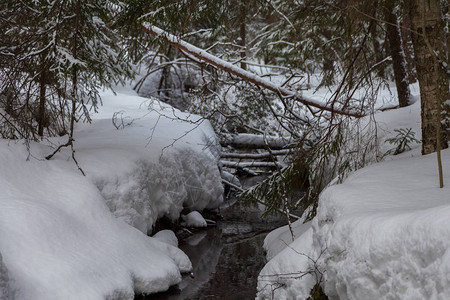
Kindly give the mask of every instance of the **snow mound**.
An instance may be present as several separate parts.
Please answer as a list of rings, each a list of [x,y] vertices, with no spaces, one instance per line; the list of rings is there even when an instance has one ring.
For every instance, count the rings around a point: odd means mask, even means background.
[[[182,215],[183,223],[184,226],[191,227],[207,227],[207,223],[206,221],[201,214],[197,211],[193,211],[186,215]]]
[[[275,293],[277,299],[305,299],[314,283],[321,281],[317,274],[323,273],[323,284],[327,295],[332,299],[450,299],[450,221],[449,217],[450,211],[450,179],[445,177],[443,190],[438,187],[436,154],[421,156],[417,152],[415,157],[405,157],[392,161],[380,163],[362,169],[351,174],[342,184],[329,187],[321,194],[316,218],[312,222],[312,230],[307,231],[272,259],[262,271],[258,286],[260,299],[270,299],[271,292]],[[450,170],[450,149],[442,151],[443,169]],[[290,274],[290,279],[281,279],[275,274]],[[309,275],[300,275],[313,270]]]
[[[308,298],[310,289],[314,284],[313,278],[309,276],[300,277],[302,271],[310,271],[309,259],[306,253],[311,253],[312,235],[311,222],[305,223],[301,219],[291,224],[296,240],[292,241],[291,234],[287,225],[274,230],[267,235],[264,241],[264,249],[266,250],[268,262],[261,271],[258,278],[257,295],[257,299],[304,299]],[[280,287],[286,287],[285,289]]]
[[[178,239],[175,234],[172,230],[162,230],[158,232],[152,237],[160,241],[173,246],[176,247],[178,247]]]
[[[292,237],[288,225],[277,228],[268,234],[264,240],[264,244],[263,246],[266,252],[266,257],[269,262],[274,256],[275,256],[287,247],[292,243]],[[302,235],[305,232],[311,228],[311,222],[303,223],[303,219],[300,219],[291,224],[292,229],[295,239]]]
[[[327,249],[321,261],[326,269],[325,291],[329,296],[345,299],[450,299],[450,225],[449,178],[445,178],[445,188],[438,189],[436,154],[426,156],[403,159],[378,164],[355,172],[343,184],[328,188],[321,196],[317,217],[313,223],[314,233],[314,245],[316,249]],[[444,170],[450,170],[450,151],[446,149],[443,153]]]
[[[87,178],[77,171],[72,162],[58,160],[42,161],[32,158],[26,162],[29,153],[24,145],[0,141],[0,159],[2,166],[0,170],[0,250],[4,265],[8,270],[9,283],[17,299],[131,299],[135,293],[152,293],[165,290],[182,280],[180,273],[191,270],[191,264],[187,256],[179,249],[146,236],[139,231],[114,217],[110,212],[96,186]],[[31,143],[31,154],[36,157],[43,157],[48,150],[43,151],[43,146]],[[2,266],[0,274],[2,287],[6,275]]]
[[[218,207],[223,201],[223,188],[217,162],[216,136],[209,122],[197,116],[183,113],[165,104],[133,95],[121,93],[114,94],[105,92],[102,97],[105,106],[101,108],[99,114],[93,116],[93,124],[81,124],[77,125],[75,146],[77,160],[89,179],[98,187],[108,206],[115,216],[145,233],[150,233],[154,224],[159,217],[166,216],[173,220],[177,220],[183,207],[195,210]],[[70,149],[64,149],[54,157],[59,160],[71,160]],[[111,119],[115,112],[121,112],[119,120]],[[112,123],[125,124],[117,129]],[[65,143],[64,139],[54,141],[55,144]]]
[[[116,216],[145,233],[151,232],[152,227],[158,218],[166,216],[173,220],[177,220],[183,207],[194,209],[215,208],[222,203],[223,188],[220,179],[220,175],[214,161],[204,154],[187,149],[176,150],[160,158],[157,163],[141,160],[136,161],[133,168],[129,171],[111,178],[107,176],[94,178],[94,181],[106,200],[108,205]]]
[[[308,255],[312,250],[312,228],[308,230],[282,250],[265,265],[258,277],[257,292],[257,299],[308,299],[311,289],[315,283],[313,276],[309,275],[314,273],[315,269],[310,264],[311,262]]]

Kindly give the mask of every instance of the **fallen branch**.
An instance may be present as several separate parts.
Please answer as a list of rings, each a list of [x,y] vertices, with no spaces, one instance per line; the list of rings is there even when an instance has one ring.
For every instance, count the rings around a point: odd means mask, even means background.
[[[273,162],[242,162],[224,161],[220,161],[220,162],[223,167],[234,168],[252,168],[250,167],[257,168],[277,168],[277,165],[281,167],[279,163]]]
[[[249,134],[223,134],[220,140],[220,144],[223,146],[231,146],[235,148],[246,149],[261,149],[267,147],[263,135]],[[282,149],[292,145],[291,148],[295,147],[296,143],[292,143],[288,138],[268,136],[266,141],[271,149]]]
[[[235,75],[247,81],[271,91],[279,95],[280,97],[292,99],[301,103],[309,107],[313,107],[323,111],[328,111],[332,113],[355,117],[362,117],[362,114],[336,108],[333,105],[329,106],[319,101],[305,97],[296,91],[293,91],[266,80],[257,75],[223,60],[191,44],[186,42],[175,36],[155,26],[153,26],[148,23],[144,23],[140,26],[145,32],[158,37],[163,38],[170,44],[183,52],[191,55],[198,59],[208,63],[218,68]]]
[[[278,156],[287,155],[293,152],[293,150],[291,149],[286,149],[284,150],[276,150],[272,151],[272,153],[268,152],[260,153],[223,153],[221,154],[221,158],[228,158],[247,159],[260,159],[269,158],[273,156]]]

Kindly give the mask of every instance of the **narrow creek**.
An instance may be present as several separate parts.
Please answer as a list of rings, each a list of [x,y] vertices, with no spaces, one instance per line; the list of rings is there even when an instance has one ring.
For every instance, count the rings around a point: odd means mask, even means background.
[[[193,275],[184,275],[181,283],[166,292],[147,296],[137,296],[134,300],[161,299],[179,300],[184,299],[255,299],[256,292],[257,278],[266,261],[263,246],[264,239],[269,231],[286,224],[286,219],[282,216],[270,216],[263,219],[262,215],[263,211],[262,207],[247,207],[237,202],[232,205],[219,210],[224,219],[217,222],[217,226],[198,231],[186,239],[181,241],[179,246],[189,257],[193,265]]]

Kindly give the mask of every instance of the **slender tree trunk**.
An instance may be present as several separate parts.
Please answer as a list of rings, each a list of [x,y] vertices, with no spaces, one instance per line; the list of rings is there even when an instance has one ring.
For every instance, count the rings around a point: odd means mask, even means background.
[[[72,145],[73,139],[74,130],[74,126],[76,115],[76,103],[77,97],[78,73],[78,69],[75,63],[72,68],[72,90],[71,94],[72,102],[72,109],[70,123],[69,141]],[[74,30],[75,30],[73,39],[72,43],[72,55],[75,60],[78,55],[77,49],[78,47],[79,22],[80,14],[80,0],[78,0],[76,4],[75,11],[75,26]]]
[[[169,98],[170,94],[168,93],[170,72],[170,65],[166,65],[162,70],[157,92],[158,96],[161,97],[161,93],[162,91],[163,99],[167,100]],[[172,51],[172,47],[173,46],[169,45],[167,51],[166,58],[161,58],[161,62],[165,63],[163,62],[169,63],[171,59],[172,55],[171,56]]]
[[[46,93],[46,85],[47,79],[45,67],[44,65],[42,70],[41,70],[39,86],[40,84],[40,98],[39,103],[38,118],[37,116],[38,122],[38,135],[42,137],[43,137],[46,116],[45,115]]]
[[[428,154],[447,147],[447,139],[446,128],[441,125],[441,121],[445,115],[441,114],[441,106],[449,97],[448,93],[449,87],[448,77],[438,55],[445,53],[445,38],[442,21],[439,0],[413,0],[411,3],[411,12],[413,31],[413,41],[417,73],[420,87],[421,103],[422,133],[422,154]]]
[[[407,75],[405,65],[406,67],[406,62],[402,46],[402,41],[399,28],[398,23],[397,17],[394,12],[394,2],[391,0],[387,0],[385,8],[385,18],[387,22],[386,28],[388,41],[389,43],[389,48],[392,59],[395,80],[398,96],[399,106],[402,107],[408,106],[410,99],[410,93],[408,85]]]
[[[245,2],[242,0],[240,2],[241,7],[240,8],[240,46],[242,47],[240,51],[241,61],[240,66],[242,69],[247,70],[247,65],[245,61],[247,57],[246,52],[246,15],[247,11],[246,9]]]
[[[371,39],[374,51],[375,59],[376,63],[381,61],[385,58],[385,54],[383,46],[381,42],[380,41],[379,35],[380,33],[378,29],[379,26],[374,25],[370,27],[370,31]],[[371,17],[374,19],[378,18],[377,17],[377,12],[379,8],[379,2],[380,1],[376,0],[372,2],[371,7]],[[385,77],[385,68],[386,64],[379,64],[379,65],[376,69],[376,70],[378,77],[383,78]]]
[[[347,8],[345,9],[346,22],[346,27],[345,37],[347,41],[347,51],[345,59],[345,67],[348,71],[348,75],[347,77],[349,90],[353,89],[355,82],[355,67],[354,63],[355,51],[355,43],[353,39],[352,33],[355,32],[354,18],[354,11],[351,9],[349,9],[353,4],[351,0],[344,0],[343,7]]]
[[[408,83],[411,84],[417,81],[417,76],[415,66],[414,55],[414,51],[411,31],[412,25],[411,26],[410,4],[408,0],[404,5],[402,15],[402,19],[400,25],[400,30],[403,43],[402,42],[404,56],[406,61],[406,68]]]

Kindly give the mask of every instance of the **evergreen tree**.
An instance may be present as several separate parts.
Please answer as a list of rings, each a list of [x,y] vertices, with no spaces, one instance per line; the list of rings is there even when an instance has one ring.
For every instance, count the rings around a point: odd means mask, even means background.
[[[50,135],[67,133],[70,120],[82,118],[89,121],[89,111],[96,108],[99,102],[98,89],[103,86],[111,88],[113,84],[120,82],[133,75],[132,68],[127,59],[127,53],[121,48],[121,40],[114,28],[114,21],[119,8],[118,3],[98,0],[94,1],[51,1],[47,0],[33,1],[18,1],[7,0],[0,3],[0,16],[5,25],[0,46],[2,80],[1,93],[15,93],[11,104],[9,98],[3,96],[2,101],[5,110],[4,118],[8,118],[8,123],[16,122],[18,114],[13,111],[21,108],[27,117],[16,129],[22,135],[43,135],[43,128],[47,127]],[[75,104],[75,110],[71,109]]]

